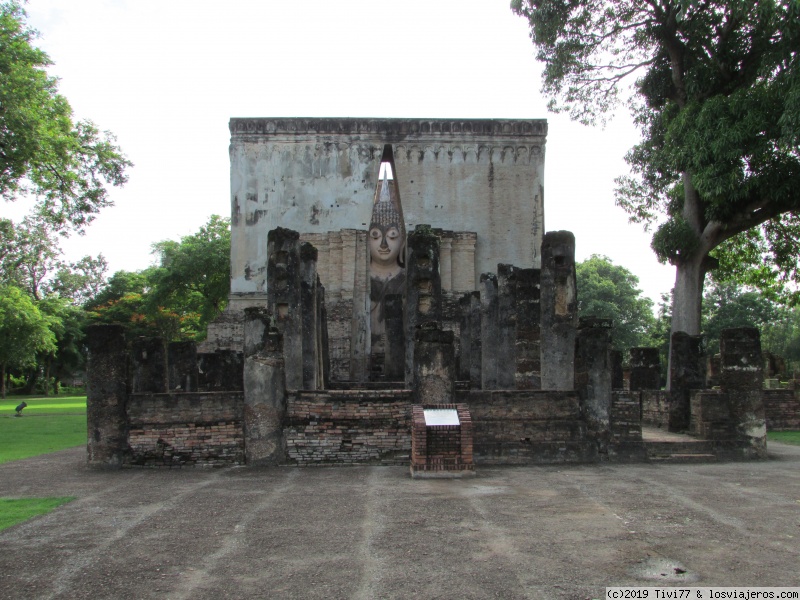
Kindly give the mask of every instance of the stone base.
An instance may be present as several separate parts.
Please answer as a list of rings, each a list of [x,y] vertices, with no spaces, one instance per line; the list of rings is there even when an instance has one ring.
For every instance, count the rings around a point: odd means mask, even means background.
[[[476,476],[476,471],[472,468],[468,468],[445,470],[440,469],[434,470],[421,468],[410,465],[410,472],[412,479],[447,479],[468,478]]]

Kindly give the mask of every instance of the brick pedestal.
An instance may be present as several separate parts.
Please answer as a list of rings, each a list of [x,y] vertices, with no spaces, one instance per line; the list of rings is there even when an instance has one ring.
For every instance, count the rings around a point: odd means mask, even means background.
[[[412,437],[411,472],[412,478],[456,478],[474,476],[472,422],[470,412],[465,404],[438,404],[436,405],[416,405],[412,407]],[[448,409],[457,411],[459,424],[455,425],[430,425],[426,423],[425,409],[433,410]]]

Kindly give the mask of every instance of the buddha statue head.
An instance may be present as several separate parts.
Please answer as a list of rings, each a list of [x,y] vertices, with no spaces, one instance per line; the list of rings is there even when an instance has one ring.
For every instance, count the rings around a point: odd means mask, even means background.
[[[385,173],[374,202],[368,236],[368,243],[371,260],[370,265],[370,273],[372,277],[387,279],[393,277],[403,270],[405,254],[405,230],[402,212],[398,202],[396,189]]]

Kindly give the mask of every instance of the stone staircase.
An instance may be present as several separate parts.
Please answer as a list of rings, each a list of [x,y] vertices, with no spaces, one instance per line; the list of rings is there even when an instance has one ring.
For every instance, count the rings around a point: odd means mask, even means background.
[[[684,441],[645,441],[644,444],[648,460],[655,463],[694,463],[715,462],[717,457],[714,451],[713,442],[704,440],[695,440],[687,437]]]

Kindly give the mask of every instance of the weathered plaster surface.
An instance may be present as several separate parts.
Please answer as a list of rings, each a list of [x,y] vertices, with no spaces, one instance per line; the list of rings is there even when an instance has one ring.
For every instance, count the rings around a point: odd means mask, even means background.
[[[292,119],[231,119],[230,126],[232,245],[231,256],[232,294],[264,294],[266,282],[266,239],[268,231],[279,226],[298,230],[301,234],[367,228],[384,144],[392,144],[406,223],[409,229],[422,222],[444,230],[477,232],[474,282],[481,272],[494,271],[500,261],[523,267],[539,267],[543,226],[543,192],[544,152],[547,129],[546,120]]]

